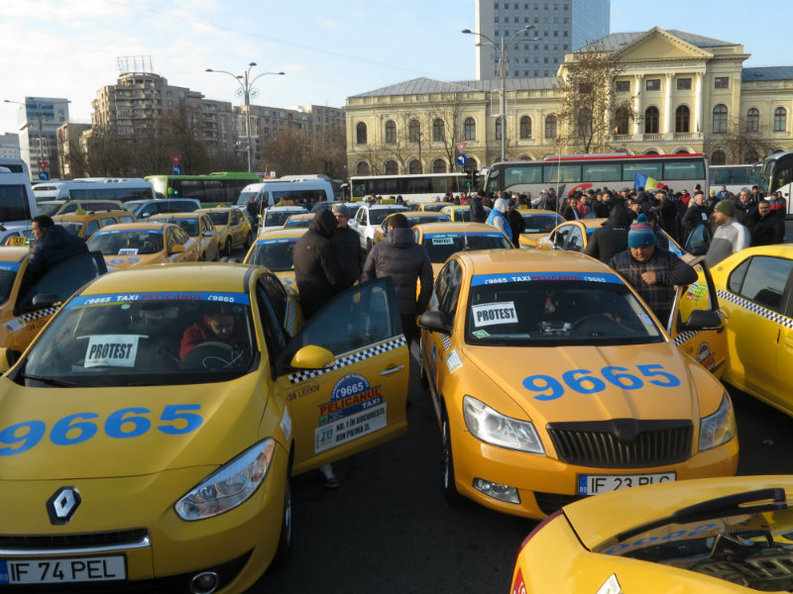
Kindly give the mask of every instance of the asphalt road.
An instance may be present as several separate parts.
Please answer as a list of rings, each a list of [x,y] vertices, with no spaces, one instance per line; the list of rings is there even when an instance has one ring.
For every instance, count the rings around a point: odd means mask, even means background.
[[[318,471],[294,478],[293,488],[294,546],[292,559],[286,566],[271,568],[250,592],[261,593],[283,592],[366,593],[425,593],[508,592],[514,559],[520,545],[537,522],[496,513],[468,501],[456,506],[447,505],[440,490],[440,436],[427,392],[419,383],[414,370],[410,388],[409,435],[335,465],[342,486],[327,490]],[[731,390],[737,413],[741,446],[739,474],[793,473],[793,420],[741,393]]]

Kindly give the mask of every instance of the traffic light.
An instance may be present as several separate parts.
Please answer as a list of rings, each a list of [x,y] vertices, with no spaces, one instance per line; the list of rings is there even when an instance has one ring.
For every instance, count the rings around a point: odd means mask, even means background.
[[[466,171],[466,178],[465,184],[468,189],[471,189],[473,185],[474,181],[474,172],[470,170]]]
[[[472,169],[471,174],[471,188],[475,190],[478,186],[478,171]]]

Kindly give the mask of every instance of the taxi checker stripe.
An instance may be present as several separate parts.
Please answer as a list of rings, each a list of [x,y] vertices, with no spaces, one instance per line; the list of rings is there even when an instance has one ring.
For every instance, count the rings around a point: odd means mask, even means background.
[[[447,350],[451,348],[452,344],[450,337],[448,335],[441,333],[441,338],[444,348],[444,350]]]
[[[328,368],[315,370],[309,370],[297,372],[288,376],[290,382],[295,384],[347,366],[389,351],[407,344],[404,335],[399,336],[385,342],[378,344],[366,349],[338,358],[333,366]]]
[[[61,306],[54,306],[19,316],[19,318],[25,322],[30,321],[53,314],[59,310]]]
[[[673,343],[678,347],[682,345],[689,340],[701,332],[700,330],[688,330],[682,332],[673,339]],[[723,318],[723,313],[720,309],[716,312],[719,318]]]
[[[719,298],[735,304],[785,327],[793,330],[793,319],[792,319],[758,304],[724,290],[719,290],[717,294]]]

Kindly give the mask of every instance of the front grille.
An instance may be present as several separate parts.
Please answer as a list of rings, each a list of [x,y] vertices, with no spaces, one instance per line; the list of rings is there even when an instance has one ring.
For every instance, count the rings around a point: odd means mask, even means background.
[[[553,423],[546,426],[560,461],[575,465],[606,468],[635,468],[670,465],[684,461],[690,457],[692,448],[693,426],[689,420],[657,420],[645,421],[633,419],[616,419],[608,421],[563,423]]]
[[[122,547],[140,543],[149,537],[149,531],[144,528],[93,533],[57,535],[0,535],[0,550],[49,550],[56,552],[61,549],[72,549],[102,547]]]

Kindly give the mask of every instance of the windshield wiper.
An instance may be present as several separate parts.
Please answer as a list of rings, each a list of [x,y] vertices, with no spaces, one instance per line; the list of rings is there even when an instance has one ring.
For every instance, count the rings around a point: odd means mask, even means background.
[[[37,381],[49,385],[61,387],[77,387],[77,384],[58,379],[51,377],[41,376],[24,373],[20,373],[16,376],[22,379]]]

